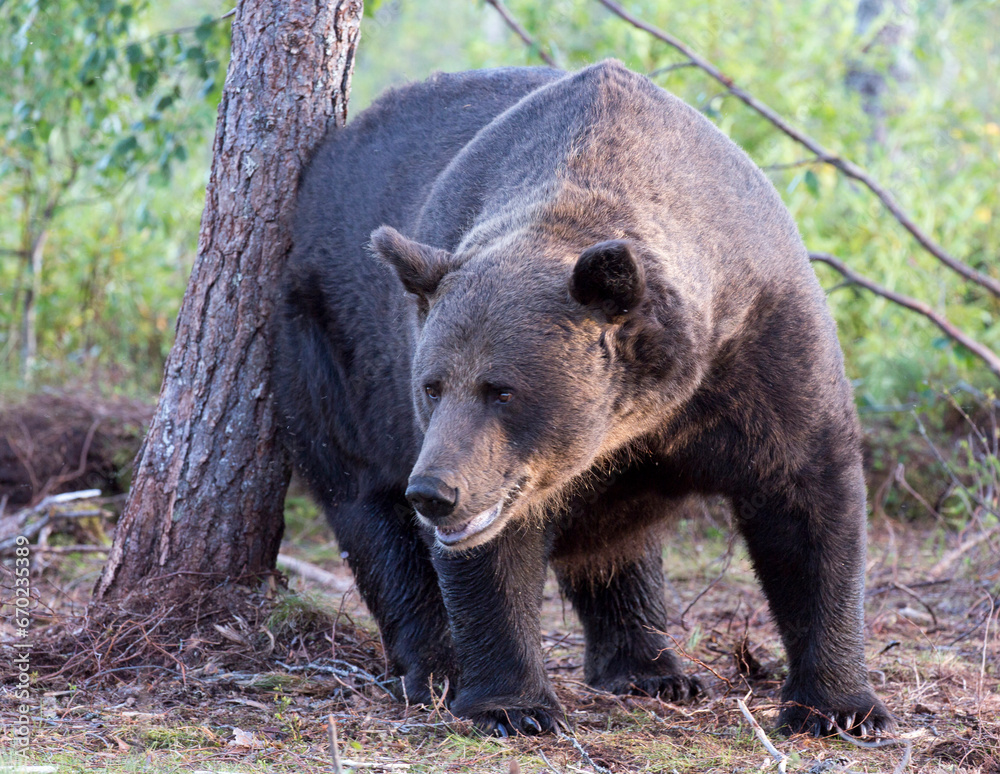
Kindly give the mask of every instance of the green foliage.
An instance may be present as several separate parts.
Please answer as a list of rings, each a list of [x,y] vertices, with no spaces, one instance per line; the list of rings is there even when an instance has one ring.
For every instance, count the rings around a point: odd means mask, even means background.
[[[155,389],[195,247],[214,111],[228,49],[228,22],[213,22],[233,5],[171,0],[152,6],[144,0],[8,0],[0,3],[0,18],[9,32],[0,42],[0,290],[0,368],[10,375],[16,366],[21,300],[31,283],[25,256],[33,237],[48,228],[38,310],[40,376],[49,381],[110,369],[140,388]],[[830,149],[865,166],[890,189],[916,222],[955,255],[996,277],[1000,194],[995,175],[1000,154],[1000,51],[990,31],[1000,28],[1000,4],[912,2],[912,16],[903,16],[893,2],[865,26],[857,22],[857,0],[705,4],[690,0],[629,0],[628,10],[680,37],[745,88]],[[596,0],[508,0],[507,5],[535,39],[567,69],[615,56],[701,110],[764,167],[797,220],[809,249],[831,252],[890,289],[923,299],[993,349],[1000,349],[1000,303],[951,274],[923,251],[868,192],[825,165],[808,162],[808,154],[694,67],[668,68],[684,61],[678,53],[608,13]],[[354,115],[387,86],[426,77],[431,71],[542,63],[487,3],[464,0],[367,2],[351,103]],[[829,294],[862,410],[878,411],[931,398],[931,385],[992,381],[984,367],[925,320],[864,291],[842,286],[833,270],[821,265],[816,270]],[[876,74],[884,87],[876,112],[851,82],[860,74]],[[57,205],[47,226],[43,215],[54,197]],[[180,21],[183,31],[162,32]]]
[[[182,236],[190,240],[199,208],[190,210],[179,195],[198,187],[206,169],[203,136],[218,98],[228,45],[227,27],[206,16],[189,29],[161,35],[149,31],[147,0],[10,0],[0,5],[0,23],[13,33],[0,38],[0,180],[0,364],[14,365],[23,314],[23,299],[31,289],[37,294],[40,367],[48,360],[66,374],[67,363],[126,362],[159,371],[168,339],[168,321],[177,304],[188,266],[176,259],[180,248],[170,233],[182,214]],[[33,276],[30,253],[41,239],[41,276]],[[188,162],[192,143],[198,155],[196,172]],[[161,195],[167,183],[177,187],[167,196]],[[138,375],[139,383],[156,384]]]

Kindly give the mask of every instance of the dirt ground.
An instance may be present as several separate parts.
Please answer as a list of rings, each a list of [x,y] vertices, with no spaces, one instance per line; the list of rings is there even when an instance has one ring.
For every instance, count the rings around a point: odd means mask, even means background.
[[[104,515],[50,524],[42,545],[33,546],[32,592],[38,599],[27,638],[19,639],[14,628],[14,554],[4,552],[0,648],[3,682],[0,697],[5,733],[0,772],[335,772],[329,731],[335,727],[340,770],[366,772],[737,772],[773,769],[802,772],[1000,772],[1000,623],[995,605],[1000,582],[1000,537],[994,525],[978,524],[957,532],[936,523],[909,525],[878,516],[870,528],[867,606],[868,656],[874,684],[899,719],[899,735],[883,748],[862,747],[839,739],[785,738],[772,732],[784,661],[777,637],[741,546],[730,542],[724,520],[686,521],[677,526],[665,551],[676,650],[707,689],[707,697],[681,707],[648,698],[620,698],[593,691],[583,684],[581,629],[549,583],[543,623],[547,665],[572,727],[572,733],[541,738],[489,739],[478,737],[443,707],[409,707],[390,698],[377,633],[361,603],[330,534],[308,503],[292,498],[284,554],[332,573],[320,583],[290,572],[288,588],[234,589],[256,603],[223,616],[196,636],[177,642],[167,620],[149,624],[142,636],[165,654],[147,665],[124,654],[101,663],[124,631],[109,630],[83,648],[97,669],[59,672],[67,658],[51,645],[75,636],[105,554],[81,545],[107,545],[109,502],[92,506]],[[25,641],[32,645],[27,704],[17,697],[18,662]],[[783,760],[776,762],[739,709],[742,698]],[[14,735],[23,727],[29,739],[24,756],[15,755]]]

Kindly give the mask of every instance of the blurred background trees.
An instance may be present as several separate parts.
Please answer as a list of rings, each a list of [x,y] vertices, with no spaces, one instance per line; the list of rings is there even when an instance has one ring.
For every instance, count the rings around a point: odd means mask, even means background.
[[[228,53],[228,2],[88,0],[4,0],[0,13],[7,34],[0,42],[0,389],[81,382],[151,396],[157,388],[195,246],[218,92]],[[708,4],[688,0],[627,2],[629,12],[678,36],[740,85],[829,149],[862,165],[894,194],[913,220],[954,255],[984,274],[1000,278],[1000,38],[1000,3],[939,0],[761,0]],[[1000,350],[1000,301],[952,273],[921,249],[869,191],[815,159],[670,48],[612,15],[595,0],[509,1],[507,7],[560,66],[571,69],[613,55],[688,101],[720,126],[765,169],[796,218],[809,249],[835,254],[856,271],[893,290],[922,300],[994,351]],[[861,410],[877,413],[920,405],[940,388],[994,385],[996,380],[979,361],[920,316],[848,284],[828,266],[815,265],[836,317]],[[353,116],[386,87],[442,70],[542,63],[537,54],[510,31],[492,6],[477,0],[367,2],[350,110]]]

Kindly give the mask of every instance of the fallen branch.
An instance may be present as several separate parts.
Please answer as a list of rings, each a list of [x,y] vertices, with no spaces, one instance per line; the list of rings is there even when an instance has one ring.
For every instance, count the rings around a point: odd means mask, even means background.
[[[951,570],[951,566],[966,553],[977,546],[1000,533],[1000,527],[994,527],[993,529],[981,532],[974,537],[961,543],[958,547],[950,551],[941,558],[927,574],[931,578],[936,580]]]
[[[15,546],[19,538],[30,540],[36,536],[54,519],[61,518],[65,519],[96,517],[104,516],[104,511],[97,509],[91,509],[75,511],[61,511],[53,507],[74,501],[97,498],[102,494],[97,488],[48,496],[36,505],[24,508],[5,518],[0,526],[0,553],[7,551]],[[28,525],[30,517],[42,515],[42,518]]]
[[[864,288],[894,303],[922,315],[931,321],[950,338],[963,346],[983,361],[994,374],[1000,377],[1000,356],[956,327],[952,322],[923,302],[890,290],[870,280],[847,267],[842,261],[827,253],[809,252],[810,260],[826,263],[844,276],[847,281]]]
[[[59,554],[84,553],[106,553],[110,551],[110,546],[105,546],[85,544],[73,544],[75,545],[55,546],[36,546],[32,549],[34,553]]]
[[[788,756],[780,752],[769,739],[761,726],[752,715],[743,699],[737,699],[737,705],[748,722],[759,740],[778,765],[778,769],[781,774],[785,774],[788,761]],[[747,698],[752,694],[748,693]]]
[[[559,68],[554,60],[528,33],[525,29],[510,12],[501,0],[485,0],[488,4],[494,7],[511,30],[515,32],[528,47],[537,54],[545,63],[554,68]]]
[[[699,55],[680,40],[632,15],[614,0],[598,0],[610,11],[628,23],[676,49],[697,67],[726,87],[727,91],[763,117],[783,133],[814,153],[817,159],[839,170],[848,177],[864,185],[878,198],[892,215],[917,241],[923,248],[948,267],[968,280],[980,285],[1000,298],[1000,280],[984,274],[951,255],[918,227],[889,192],[876,181],[862,168],[848,160],[837,156],[811,137],[792,126],[770,107],[739,87],[713,64]],[[996,372],[1000,375],[999,359]]]
[[[594,762],[589,754],[575,737],[568,734],[559,729],[557,732],[560,737],[569,740],[577,751],[581,754],[584,762],[600,774],[611,774],[610,770]]]
[[[353,581],[341,578],[328,571],[309,562],[280,553],[277,558],[278,567],[290,573],[327,587],[337,593],[345,593],[353,587]]]

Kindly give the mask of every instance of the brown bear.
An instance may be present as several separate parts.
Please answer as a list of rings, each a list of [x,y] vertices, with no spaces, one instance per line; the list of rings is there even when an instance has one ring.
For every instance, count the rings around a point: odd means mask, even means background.
[[[741,150],[695,110],[617,62],[607,61],[570,74],[542,68],[502,69],[446,75],[389,92],[346,127],[330,131],[300,184],[292,254],[282,295],[276,339],[276,394],[296,466],[322,503],[410,701],[428,701],[431,682],[447,677],[457,689],[451,708],[489,733],[535,733],[553,730],[561,714],[540,653],[539,606],[549,565],[584,625],[586,681],[607,691],[687,699],[700,690],[669,651],[660,529],[692,493],[728,497],[788,653],[789,667],[779,722],[785,729],[824,732],[835,724],[862,737],[890,729],[892,717],[870,688],[864,657],[865,494],[856,415],[833,322],[795,226],[772,186]]]

